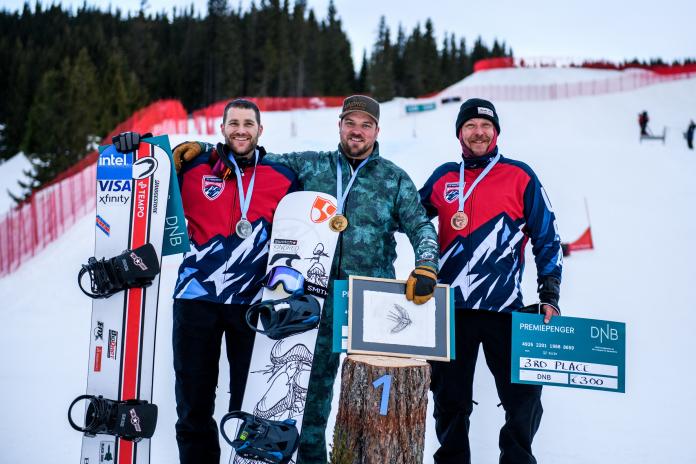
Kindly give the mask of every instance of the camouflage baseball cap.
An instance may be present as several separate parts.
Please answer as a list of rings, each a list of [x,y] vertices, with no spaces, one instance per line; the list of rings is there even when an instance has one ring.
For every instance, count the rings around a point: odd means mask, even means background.
[[[357,111],[365,113],[374,119],[377,123],[379,122],[380,110],[379,104],[377,101],[370,97],[362,95],[353,95],[345,99],[343,103],[342,111],[339,117],[342,119],[349,113]]]

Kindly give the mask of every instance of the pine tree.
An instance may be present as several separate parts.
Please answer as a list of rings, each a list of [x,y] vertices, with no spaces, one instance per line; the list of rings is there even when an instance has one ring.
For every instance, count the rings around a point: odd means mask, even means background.
[[[390,36],[389,28],[386,24],[386,20],[383,15],[380,19],[378,30],[378,37],[373,49],[368,74],[369,88],[374,98],[380,101],[385,101],[393,99],[395,95],[394,80],[394,58]]]

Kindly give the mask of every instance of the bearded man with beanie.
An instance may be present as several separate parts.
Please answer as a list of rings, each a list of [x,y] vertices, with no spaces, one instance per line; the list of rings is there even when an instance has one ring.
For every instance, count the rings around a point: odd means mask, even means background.
[[[439,217],[440,282],[451,285],[455,291],[455,321],[456,359],[449,362],[432,362],[431,388],[434,398],[434,414],[440,447],[433,456],[436,464],[469,464],[471,460],[468,434],[473,404],[473,381],[479,345],[482,345],[487,364],[494,377],[498,394],[505,411],[505,423],[500,430],[500,464],[536,464],[532,451],[532,441],[542,417],[541,385],[511,384],[510,374],[511,352],[511,312],[536,307],[547,324],[553,315],[560,313],[558,305],[562,266],[561,242],[550,202],[538,178],[529,166],[501,155],[497,143],[501,130],[498,114],[493,103],[473,97],[462,104],[455,125],[455,134],[462,147],[461,161],[447,163],[437,168],[420,191],[421,200],[429,217]],[[527,240],[531,240],[537,271],[539,302],[536,306],[524,306],[520,289],[524,260],[524,250]]]

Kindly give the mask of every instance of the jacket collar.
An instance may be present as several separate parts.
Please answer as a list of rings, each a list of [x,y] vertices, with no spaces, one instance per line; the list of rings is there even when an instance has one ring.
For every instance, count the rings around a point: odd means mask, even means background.
[[[379,157],[379,145],[376,140],[372,152],[368,157],[369,160],[367,164],[369,164],[373,160]],[[350,160],[345,154],[340,143],[338,145],[338,152],[341,156],[345,162],[347,164],[352,167]]]
[[[465,158],[462,156],[464,163],[465,169],[475,169],[484,167],[497,155],[498,151],[497,145],[491,152],[485,155],[480,157],[470,158]]]

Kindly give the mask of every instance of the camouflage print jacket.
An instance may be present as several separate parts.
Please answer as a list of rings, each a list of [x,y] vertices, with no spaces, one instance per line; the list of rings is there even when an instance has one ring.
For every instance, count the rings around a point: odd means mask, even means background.
[[[427,266],[437,271],[439,252],[436,232],[421,204],[417,189],[408,175],[392,162],[379,156],[379,148],[377,142],[372,154],[355,179],[344,206],[344,212],[350,224],[342,234],[338,242],[331,273],[332,278],[345,279],[350,275],[389,278],[395,278],[396,243],[394,233],[398,231],[407,235],[414,249],[416,266]],[[288,167],[297,174],[301,189],[322,192],[337,196],[337,160],[341,163],[344,189],[349,182],[353,169],[343,155],[339,146],[338,152],[304,152],[279,155],[268,154],[265,159]]]

